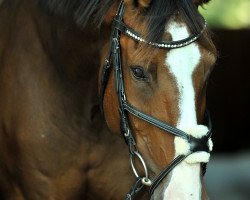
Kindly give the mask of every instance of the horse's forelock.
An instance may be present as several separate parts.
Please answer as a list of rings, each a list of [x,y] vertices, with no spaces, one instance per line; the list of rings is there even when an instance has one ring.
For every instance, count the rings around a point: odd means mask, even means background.
[[[151,3],[150,7],[148,9],[147,14],[149,31],[148,36],[149,39],[155,41],[160,41],[165,31],[165,27],[166,25],[173,15],[178,14],[180,15],[187,24],[191,31],[195,33],[199,33],[202,30],[203,26],[203,20],[197,9],[197,8],[193,0],[177,0],[179,1],[173,0],[153,0]]]
[[[163,36],[165,32],[166,25],[172,17],[174,15],[178,13],[186,23],[191,32],[198,33],[202,30],[204,23],[202,18],[197,9],[196,1],[194,0],[130,0],[133,7],[138,9],[145,20],[148,31],[143,31],[144,36],[150,41],[161,41]],[[116,11],[110,8],[115,7],[115,4],[119,4],[120,0],[53,0],[38,0],[40,7],[45,10],[51,13],[71,18],[75,20],[80,27],[85,27],[88,23],[92,23],[97,26],[100,26],[107,14],[112,10],[112,15],[114,15]],[[210,37],[206,36],[202,37],[205,44],[209,43],[208,38]],[[207,2],[210,0],[196,0],[202,3]],[[134,22],[138,19],[138,16],[135,16]],[[143,5],[147,5],[146,7],[142,6],[142,2],[144,2]],[[138,22],[140,27],[141,22],[142,21]]]

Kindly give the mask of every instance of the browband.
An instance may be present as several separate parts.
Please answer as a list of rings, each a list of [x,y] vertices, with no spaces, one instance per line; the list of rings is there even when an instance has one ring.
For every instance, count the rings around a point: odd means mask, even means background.
[[[195,41],[202,35],[206,28],[206,22],[204,19],[204,24],[203,28],[201,32],[197,34],[193,34],[190,36],[184,39],[175,41],[163,41],[159,43],[155,42],[148,41],[145,39],[138,33],[128,26],[121,21],[116,19],[114,19],[113,22],[113,28],[115,28],[117,29],[129,37],[135,40],[136,41],[140,42],[153,46],[157,48],[164,49],[171,49],[183,47],[188,45],[194,42]]]

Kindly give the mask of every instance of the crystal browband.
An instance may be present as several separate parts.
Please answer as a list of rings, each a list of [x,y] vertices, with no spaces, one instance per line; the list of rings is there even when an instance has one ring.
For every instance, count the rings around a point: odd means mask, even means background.
[[[129,37],[139,42],[145,43],[152,46],[159,48],[166,49],[171,49],[183,47],[188,45],[194,42],[195,41],[202,35],[205,30],[207,25],[205,19],[203,28],[201,32],[197,34],[193,34],[189,37],[182,40],[174,41],[165,41],[159,42],[161,43],[147,41],[147,40],[140,36],[140,34],[135,31],[122,22],[115,19],[113,23],[113,26]]]

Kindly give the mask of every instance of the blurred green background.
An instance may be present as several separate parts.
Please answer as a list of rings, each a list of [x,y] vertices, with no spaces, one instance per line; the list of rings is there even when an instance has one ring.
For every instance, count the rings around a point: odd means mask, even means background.
[[[246,28],[250,29],[250,0],[213,0],[210,2],[202,8],[200,8],[200,11],[206,19],[210,27],[215,28],[235,29],[239,29]]]

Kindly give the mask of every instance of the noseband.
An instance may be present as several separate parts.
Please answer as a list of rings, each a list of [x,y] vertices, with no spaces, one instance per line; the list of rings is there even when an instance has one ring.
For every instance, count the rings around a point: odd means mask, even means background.
[[[206,23],[204,24],[204,28],[199,34],[195,34],[185,39],[177,41],[164,41],[159,43],[153,42],[149,42],[132,29],[122,22],[125,6],[122,0],[116,16],[113,21],[113,25],[111,39],[111,46],[108,58],[106,60],[103,68],[100,92],[101,100],[101,105],[102,105],[106,87],[111,70],[111,63],[112,61],[115,79],[115,89],[119,103],[120,125],[121,133],[125,140],[125,141],[129,148],[130,158],[132,169],[136,177],[136,181],[125,198],[127,200],[134,199],[137,193],[145,186],[149,186],[150,195],[153,195],[154,191],[164,178],[168,175],[171,170],[192,153],[204,151],[210,153],[208,142],[211,136],[211,121],[207,110],[205,115],[207,124],[209,130],[206,135],[199,139],[192,136],[179,129],[172,126],[165,122],[148,115],[139,110],[133,106],[127,101],[123,76],[120,42],[120,34],[122,33],[136,41],[148,44],[154,47],[164,49],[171,49],[184,47],[192,43],[198,39],[205,29]],[[167,133],[170,133],[187,141],[190,145],[190,153],[187,155],[178,155],[154,180],[150,180],[146,164],[141,154],[139,153],[135,139],[129,126],[128,113],[132,114],[132,115],[157,127]],[[134,162],[135,158],[139,160],[144,170],[144,176],[140,176],[135,166]]]

